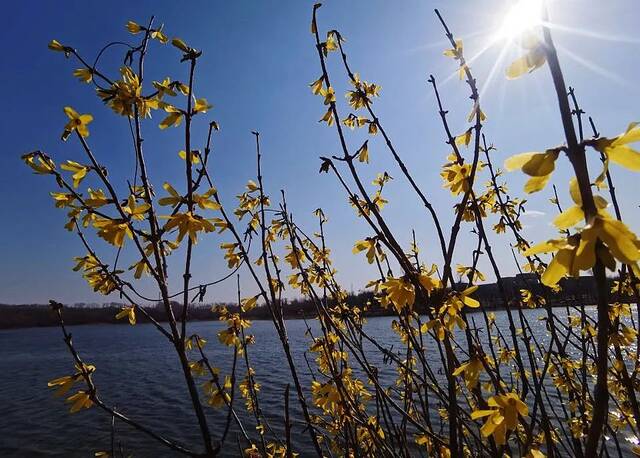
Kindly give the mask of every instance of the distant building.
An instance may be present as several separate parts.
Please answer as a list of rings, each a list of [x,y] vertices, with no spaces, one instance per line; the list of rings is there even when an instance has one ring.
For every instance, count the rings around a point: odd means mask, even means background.
[[[502,277],[502,283],[504,290],[504,296],[509,301],[517,301],[520,297],[520,290],[524,289],[529,290],[532,294],[543,297],[549,305],[561,305],[571,303],[577,303],[586,305],[595,304],[597,296],[596,282],[592,276],[583,276],[576,278],[565,278],[560,281],[561,293],[555,293],[550,289],[541,284],[535,273],[522,273],[512,277]],[[474,293],[474,297],[481,302],[482,306],[486,308],[501,308],[505,306],[503,296],[497,283],[478,284],[478,290]]]

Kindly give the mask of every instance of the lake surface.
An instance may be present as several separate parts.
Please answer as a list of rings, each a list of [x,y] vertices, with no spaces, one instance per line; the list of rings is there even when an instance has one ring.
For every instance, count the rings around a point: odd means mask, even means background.
[[[75,372],[72,359],[63,341],[60,329],[53,327],[0,331],[0,456],[49,457],[88,457],[101,450],[110,450],[111,418],[101,410],[94,408],[71,415],[63,398],[56,398],[47,386],[48,380]],[[132,418],[137,419],[155,431],[183,443],[199,445],[199,431],[175,353],[169,343],[150,325],[86,325],[70,327],[75,345],[85,362],[96,365],[94,380],[103,400]],[[249,354],[257,379],[261,383],[260,404],[277,434],[282,432],[284,409],[283,392],[290,379],[289,369],[271,321],[254,321],[248,332],[256,336],[256,345],[250,346]],[[232,355],[231,350],[218,343],[216,333],[223,327],[223,323],[212,321],[191,323],[188,334],[197,333],[210,342],[204,347],[213,366],[222,368],[222,374],[228,373]],[[125,452],[137,457],[174,456],[151,439],[121,423],[116,424],[116,440],[121,442]],[[309,344],[305,321],[289,319],[286,323],[291,346],[304,382],[308,387],[310,376],[302,354]],[[399,339],[390,329],[391,317],[378,317],[367,320],[366,331],[387,346],[397,345]],[[219,438],[226,419],[226,409],[216,410],[206,407],[209,425],[214,437]],[[298,422],[293,429],[293,449],[305,457],[308,436]],[[546,313],[541,310],[525,310],[531,324],[543,341],[545,333],[544,323],[536,319]],[[236,439],[237,430],[232,429],[222,456],[237,456],[239,451]],[[392,381],[396,373],[392,367],[385,365],[379,356],[373,354],[372,361],[379,366],[381,377]],[[292,386],[290,407],[292,419],[301,419],[301,414]],[[506,313],[497,311],[496,324],[507,330]],[[246,417],[243,401],[238,397],[236,406],[238,413]],[[567,312],[557,307],[554,312],[562,317]],[[312,330],[317,328],[314,320],[308,320]],[[481,315],[473,314],[479,324],[482,320]],[[239,374],[244,374],[244,366],[240,366]],[[430,359],[440,360],[434,353]]]

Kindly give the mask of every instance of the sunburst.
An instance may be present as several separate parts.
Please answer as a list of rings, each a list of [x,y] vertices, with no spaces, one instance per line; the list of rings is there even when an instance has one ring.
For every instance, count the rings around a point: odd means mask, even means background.
[[[543,24],[542,15],[544,0],[519,0],[509,9],[505,15],[501,25],[495,36],[495,40],[506,40],[511,41],[520,37],[524,34],[542,25]]]

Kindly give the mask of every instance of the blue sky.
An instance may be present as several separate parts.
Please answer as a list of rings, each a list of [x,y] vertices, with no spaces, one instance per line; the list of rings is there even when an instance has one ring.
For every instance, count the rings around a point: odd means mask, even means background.
[[[4,145],[0,154],[0,192],[5,212],[0,230],[0,303],[46,302],[50,297],[65,302],[110,300],[93,294],[79,275],[71,271],[74,256],[85,254],[76,237],[62,228],[66,214],[54,208],[48,193],[56,186],[49,179],[36,176],[18,159],[26,152],[42,148],[58,160],[83,158],[76,142],[63,143],[58,139],[66,120],[62,110],[65,104],[94,115],[89,141],[103,164],[115,174],[131,173],[132,155],[127,122],[105,109],[90,87],[81,84],[71,75],[77,64],[46,48],[52,38],[75,47],[90,59],[105,42],[131,39],[124,27],[128,19],[145,22],[152,14],[165,25],[165,31],[204,51],[196,81],[196,96],[208,98],[215,108],[209,113],[223,128],[215,138],[213,176],[227,206],[255,171],[252,129],[261,131],[266,186],[275,203],[281,189],[287,190],[288,204],[299,223],[314,231],[312,211],[321,206],[329,218],[327,235],[343,286],[359,290],[374,274],[362,257],[350,254],[354,241],[371,235],[363,221],[358,220],[332,175],[318,175],[319,155],[339,152],[335,131],[317,122],[324,112],[321,99],[312,95],[307,85],[321,75],[309,26],[312,2],[303,1],[181,2],[170,1],[110,2],[108,7],[85,1],[47,2],[23,1],[6,6],[2,21],[4,109],[0,125]],[[383,87],[375,108],[397,148],[443,219],[445,228],[451,227],[453,198],[443,187],[438,172],[448,153],[428,77],[431,72],[437,77],[454,132],[464,132],[470,107],[466,85],[449,76],[456,70],[453,61],[441,55],[447,45],[432,8],[440,8],[454,33],[464,39],[467,57],[484,48],[510,2],[503,0],[325,2],[319,13],[320,30],[338,29],[347,39],[346,48],[353,69]],[[603,135],[615,136],[638,118],[640,29],[636,26],[640,6],[636,0],[565,0],[552,2],[552,21],[563,26],[554,33],[567,82],[576,88],[581,104],[595,119]],[[563,142],[562,131],[547,66],[519,80],[508,81],[502,76],[510,57],[517,58],[518,50],[510,49],[488,84],[487,80],[502,48],[494,45],[471,64],[483,92],[483,108],[489,117],[484,131],[499,150],[493,155],[498,165],[512,153],[540,150]],[[440,261],[431,223],[385,150],[380,137],[370,141],[371,163],[361,169],[367,181],[386,169],[394,178],[384,193],[390,202],[384,213],[406,247],[415,228],[425,261]],[[165,180],[179,184],[183,173],[177,152],[181,147],[180,131],[158,131],[159,116],[144,124],[147,161],[157,189]],[[228,237],[213,235],[199,244],[194,263],[194,283],[212,281],[228,272],[218,245]],[[555,235],[549,221],[554,212],[549,189],[529,198],[526,236],[535,241]],[[175,49],[154,45],[147,66],[148,79],[186,79],[186,68]],[[624,217],[633,230],[640,229],[636,196],[636,175],[613,166]],[[506,236],[491,238],[506,275],[515,271]],[[347,85],[336,55],[330,56],[329,68],[340,103]],[[475,241],[465,226],[455,260],[468,265]],[[211,290],[207,300],[233,300],[236,286],[230,281]],[[568,163],[563,160],[553,178],[567,203]],[[513,195],[522,195],[523,177],[513,173],[509,178]],[[113,75],[122,58],[114,51],[103,59]],[[348,144],[355,149],[366,139],[366,132],[349,133]],[[195,137],[202,143],[205,128],[197,128]],[[254,290],[248,281],[243,281],[247,295]],[[488,264],[483,261],[480,268],[488,273]]]

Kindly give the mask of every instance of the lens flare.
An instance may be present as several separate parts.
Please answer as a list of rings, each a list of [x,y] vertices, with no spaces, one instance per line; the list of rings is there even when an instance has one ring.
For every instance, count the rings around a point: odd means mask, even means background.
[[[542,24],[542,19],[541,15],[544,0],[520,0],[512,6],[505,16],[502,25],[498,31],[497,38],[510,40],[518,37],[524,33]]]

